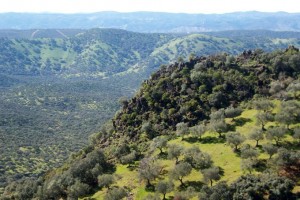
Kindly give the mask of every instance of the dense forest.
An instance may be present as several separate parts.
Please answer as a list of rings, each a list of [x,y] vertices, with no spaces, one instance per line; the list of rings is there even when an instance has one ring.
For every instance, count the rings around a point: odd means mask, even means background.
[[[191,55],[188,62],[181,59],[172,64],[161,66],[159,70],[151,75],[149,79],[143,82],[140,88],[131,99],[120,98],[122,108],[98,132],[91,137],[89,146],[72,155],[64,165],[36,179],[27,179],[10,183],[5,189],[1,199],[121,199],[125,198],[136,199],[298,199],[300,192],[300,151],[299,147],[300,129],[300,84],[299,79],[300,65],[300,52],[295,46],[289,48],[268,53],[261,50],[245,51],[237,56],[223,53],[207,56],[199,56]]]
[[[221,52],[236,55],[247,49],[261,48],[266,52],[291,45],[300,46],[299,34],[292,32],[253,31],[238,31],[201,34],[153,34],[137,33],[113,29],[93,29],[91,30],[33,30],[21,31],[11,30],[1,31],[0,46],[1,50],[0,61],[0,150],[1,154],[0,163],[0,188],[4,187],[8,182],[26,177],[36,177],[43,174],[50,169],[61,166],[68,157],[86,146],[92,133],[98,132],[101,126],[114,115],[123,103],[137,91],[140,84],[154,71],[158,69],[160,65],[178,61],[182,62],[198,55],[204,56]],[[204,108],[203,113],[198,113],[194,117],[207,117],[208,108]],[[116,124],[125,122],[116,119]],[[165,121],[169,125],[176,122]]]

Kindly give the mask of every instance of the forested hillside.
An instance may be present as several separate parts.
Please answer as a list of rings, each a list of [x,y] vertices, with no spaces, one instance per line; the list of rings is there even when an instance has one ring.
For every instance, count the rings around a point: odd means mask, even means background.
[[[113,29],[93,29],[69,38],[39,38],[34,40],[22,39],[11,39],[1,38],[0,47],[2,53],[0,59],[1,63],[0,68],[3,73],[25,75],[44,75],[63,74],[71,76],[86,75],[102,76],[114,74],[118,72],[126,71],[131,66],[146,58],[155,48],[163,43],[168,42],[172,37],[171,35],[153,34],[142,34]]]
[[[143,69],[147,71],[150,68],[146,76],[162,64],[176,61],[180,57],[187,60],[190,54],[203,55],[208,55],[217,52],[225,52],[234,54],[238,54],[246,49],[255,49],[259,48],[267,51],[271,51],[280,48],[284,48],[289,45],[299,45],[300,38],[299,33],[291,32],[253,31],[249,31],[210,33],[208,35],[198,34],[185,35],[163,34],[159,34],[155,33],[151,34],[137,33],[114,29],[93,29],[77,33],[78,30],[60,30],[61,34],[70,36],[62,38],[56,35],[58,30],[35,30],[31,34],[42,32],[41,36],[34,39],[26,38],[27,31],[20,31],[12,38],[0,37],[0,49],[2,53],[0,56],[0,69],[3,74],[26,75],[60,75],[66,77],[104,77],[127,71],[135,71]]]
[[[162,64],[167,64],[171,62],[188,60],[196,55],[205,55],[223,52],[230,53],[234,55],[242,52],[246,49],[259,48],[269,51],[291,45],[299,46],[299,34],[292,32],[236,32],[232,37],[226,36],[227,32],[217,33],[184,35],[164,34],[148,34],[136,33],[113,29],[94,29],[85,31],[77,30],[59,30],[68,37],[61,37],[56,30],[24,31],[17,31],[16,35],[11,34],[11,38],[1,37],[0,42],[1,53],[0,58],[0,150],[1,154],[0,165],[0,185],[4,186],[12,180],[17,180],[25,176],[37,176],[54,167],[60,166],[71,154],[85,147],[88,143],[88,137],[99,130],[102,124],[113,116],[120,107],[118,100],[122,102],[135,93],[141,83],[145,79]],[[27,37],[35,32],[34,40]]]
[[[145,81],[133,98],[121,101],[122,109],[95,134],[91,138],[90,145],[71,157],[62,167],[51,171],[41,178],[14,182],[5,188],[2,199],[77,199],[78,197],[86,199],[121,199],[125,198],[136,199],[297,199],[300,191],[300,151],[299,147],[300,115],[299,87],[300,57],[299,49],[291,46],[285,50],[268,53],[261,50],[245,51],[237,56],[224,53],[208,56],[191,56],[187,63],[181,60],[172,64],[162,66]]]

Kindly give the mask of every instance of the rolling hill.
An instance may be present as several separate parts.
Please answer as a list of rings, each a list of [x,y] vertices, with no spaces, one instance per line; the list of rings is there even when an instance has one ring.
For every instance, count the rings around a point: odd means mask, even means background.
[[[128,198],[135,199],[212,199],[296,199],[299,195],[300,167],[299,130],[300,117],[299,90],[300,50],[291,46],[284,50],[267,53],[260,50],[246,51],[237,56],[222,54],[194,57],[186,62],[181,61],[163,66],[142,84],[132,99],[121,101],[122,107],[111,120],[106,123],[99,132],[92,136],[90,145],[75,154],[60,168],[50,171],[40,179],[28,179],[12,183],[4,189],[3,199],[120,199]]]
[[[110,119],[120,107],[118,100],[124,101],[124,97],[130,98],[137,90],[140,84],[162,65],[195,58],[196,55],[203,56],[218,53],[224,57],[228,54],[237,55],[251,48],[260,48],[267,52],[292,45],[299,47],[299,34],[294,32],[248,31],[234,32],[230,38],[228,32],[223,32],[203,34],[156,34],[137,33],[114,29],[93,29],[89,30],[60,30],[67,38],[57,34],[57,30],[42,30],[36,33],[34,39],[27,38],[37,30],[25,31],[18,31],[10,38],[4,37],[0,38],[0,94],[0,145],[1,156],[0,163],[1,168],[0,178],[1,186],[5,186],[7,182],[25,177],[37,176],[44,173],[53,167],[59,166],[73,153],[85,147],[88,143],[88,137],[93,133],[98,132],[103,123]]]

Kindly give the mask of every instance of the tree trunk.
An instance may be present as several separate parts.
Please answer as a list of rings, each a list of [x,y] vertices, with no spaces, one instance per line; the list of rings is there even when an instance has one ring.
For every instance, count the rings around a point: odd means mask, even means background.
[[[277,146],[279,146],[279,139],[275,139],[276,145]]]
[[[163,200],[166,200],[166,196],[165,198],[166,194],[164,192],[163,196]]]
[[[163,154],[163,152],[162,148],[159,148],[160,152],[160,154]]]
[[[211,180],[210,178],[210,184],[212,187],[213,182],[212,178]]]
[[[149,179],[147,179],[147,186],[151,186],[151,183]]]
[[[238,150],[238,145],[235,145],[235,152],[239,151]]]
[[[266,131],[264,123],[262,123],[262,130],[265,131]]]
[[[273,155],[274,154],[270,154],[269,157],[269,159],[271,159]]]
[[[178,178],[182,186],[183,184],[184,186],[183,179],[182,181],[183,177],[180,178]]]
[[[256,140],[256,147],[258,147],[258,141],[260,140]]]

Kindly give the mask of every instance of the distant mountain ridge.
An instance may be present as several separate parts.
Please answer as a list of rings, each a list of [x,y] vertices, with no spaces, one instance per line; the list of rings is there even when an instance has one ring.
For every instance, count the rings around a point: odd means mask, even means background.
[[[0,38],[15,39],[27,39],[46,38],[66,38],[73,37],[77,34],[85,32],[87,30],[77,29],[28,29],[24,30],[10,29],[3,29],[1,30],[0,31]]]
[[[288,13],[282,12],[270,13],[253,11],[251,12],[239,12],[223,14],[194,14],[172,13],[148,12],[133,12],[129,13],[109,12],[104,12],[84,14],[69,14],[29,13],[0,13],[0,29],[78,29],[101,28],[115,28],[138,32],[173,32],[182,33],[216,31],[233,30],[253,30],[264,29],[278,31],[300,31],[300,13]]]
[[[146,77],[161,65],[176,61],[178,57],[187,60],[191,54],[198,55],[206,55],[223,52],[234,54],[238,54],[248,49],[255,49],[259,48],[268,51],[286,47],[290,45],[294,45],[298,47],[300,44],[300,32],[249,31],[212,32],[205,34],[177,34],[155,33],[140,33],[116,29],[92,29],[88,30],[74,29],[33,29],[31,30],[0,30],[0,50],[2,53],[0,56],[0,71],[5,74],[24,75],[61,75],[69,77],[87,76],[100,77],[135,71],[135,72],[148,71]]]

